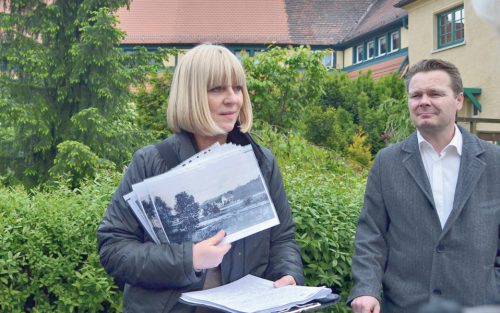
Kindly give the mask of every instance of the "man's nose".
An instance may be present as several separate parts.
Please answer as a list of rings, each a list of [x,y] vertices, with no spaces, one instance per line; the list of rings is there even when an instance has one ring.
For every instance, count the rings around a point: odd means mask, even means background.
[[[420,106],[425,105],[431,104],[430,103],[430,98],[427,94],[423,94],[420,99],[419,104]]]

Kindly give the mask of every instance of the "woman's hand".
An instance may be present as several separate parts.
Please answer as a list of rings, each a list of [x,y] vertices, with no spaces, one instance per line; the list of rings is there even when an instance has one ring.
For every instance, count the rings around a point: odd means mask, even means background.
[[[219,265],[222,261],[223,257],[231,248],[231,244],[219,244],[223,239],[226,233],[222,230],[215,235],[194,245],[193,246],[193,267],[196,271],[200,271],[204,269],[208,269],[213,268]]]
[[[296,285],[296,282],[294,278],[290,275],[286,275],[279,279],[274,282],[274,287],[279,288],[279,287],[283,287],[289,285]]]

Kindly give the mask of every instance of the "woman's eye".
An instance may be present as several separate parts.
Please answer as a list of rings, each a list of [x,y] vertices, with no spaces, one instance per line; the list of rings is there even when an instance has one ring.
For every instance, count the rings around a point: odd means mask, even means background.
[[[216,87],[214,87],[208,90],[211,92],[220,92],[222,91],[222,87],[218,86]]]
[[[233,89],[234,91],[238,91],[238,92],[242,91],[243,87],[242,89],[242,86],[234,86]]]

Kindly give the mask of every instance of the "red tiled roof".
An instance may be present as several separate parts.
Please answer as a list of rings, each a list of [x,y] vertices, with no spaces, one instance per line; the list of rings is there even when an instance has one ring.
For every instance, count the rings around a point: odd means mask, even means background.
[[[216,0],[132,0],[129,11],[124,8],[119,10],[118,14],[121,21],[119,27],[127,33],[124,44],[194,44],[208,41],[229,44],[266,44],[274,42],[284,44],[333,45],[342,39],[365,13],[367,9],[374,0]]]
[[[407,12],[403,9],[394,7],[395,4],[399,2],[399,0],[379,0],[374,2],[373,6],[370,7],[367,13],[356,28],[354,28],[350,34],[345,37],[344,41],[348,41],[354,38],[370,32],[396,21],[407,15]]]
[[[123,44],[188,44],[204,42],[229,43],[263,44],[275,42],[288,44],[292,42],[289,35],[286,10],[284,0],[210,0],[132,0],[129,10],[123,8],[119,10],[118,14],[120,21],[119,27],[127,33]]]
[[[290,34],[294,42],[301,44],[324,45],[332,45],[337,43],[345,37],[363,16],[371,4],[375,0],[317,0],[311,1],[285,0],[286,4]]]
[[[358,76],[360,72],[365,72],[371,70],[372,74],[371,77],[375,78],[379,78],[390,73],[396,73],[399,68],[405,59],[407,57],[403,55],[399,57],[382,62],[353,71],[348,73],[349,78],[354,78]]]

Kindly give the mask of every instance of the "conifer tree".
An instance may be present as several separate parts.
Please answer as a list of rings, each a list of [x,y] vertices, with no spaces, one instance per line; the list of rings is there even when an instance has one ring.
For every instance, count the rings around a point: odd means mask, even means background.
[[[134,116],[129,105],[131,84],[152,69],[149,63],[151,56],[143,49],[128,55],[118,46],[125,34],[116,27],[117,19],[114,13],[119,8],[129,5],[130,0],[53,0],[49,1],[31,0],[0,0],[0,53],[0,134],[1,146],[0,159],[2,176],[7,170],[26,184],[32,185],[45,181],[52,175],[68,175],[76,183],[97,167],[119,165],[130,158],[130,154],[144,140],[142,134],[134,124]]]

